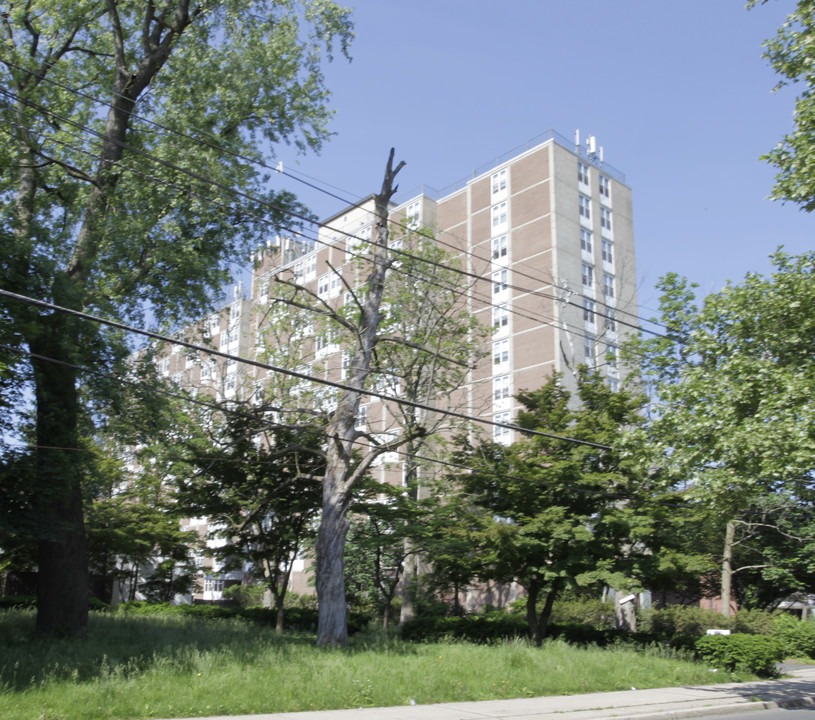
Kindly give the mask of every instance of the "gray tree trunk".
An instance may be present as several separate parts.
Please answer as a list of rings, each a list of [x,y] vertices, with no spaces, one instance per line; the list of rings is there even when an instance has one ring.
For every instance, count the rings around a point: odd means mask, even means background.
[[[355,419],[369,371],[381,318],[380,308],[388,264],[388,204],[397,188],[392,182],[404,163],[393,168],[394,149],[391,149],[381,191],[375,197],[375,229],[371,271],[367,281],[367,293],[361,317],[358,345],[351,363],[351,372],[346,384],[352,389],[344,391],[326,431],[328,442],[327,464],[323,484],[322,518],[318,531],[317,550],[318,646],[344,646],[348,643],[344,575],[344,548],[349,524],[347,515],[353,488],[362,473],[352,468],[352,451],[358,435],[355,425]]]
[[[721,588],[720,592],[721,610],[721,614],[726,617],[730,617],[731,603],[732,581],[732,561],[733,547],[735,539],[735,524],[732,520],[727,523],[723,550],[723,554],[721,572]]]

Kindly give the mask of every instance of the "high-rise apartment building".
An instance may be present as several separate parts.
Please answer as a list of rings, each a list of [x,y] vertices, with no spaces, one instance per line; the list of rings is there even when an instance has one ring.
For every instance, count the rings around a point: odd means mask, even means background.
[[[583,146],[550,132],[543,140],[494,163],[453,188],[439,193],[424,192],[392,208],[391,217],[398,228],[429,227],[440,243],[457,257],[462,267],[463,302],[480,322],[491,329],[483,357],[466,381],[465,412],[500,423],[511,423],[518,409],[514,394],[539,387],[555,372],[560,373],[566,386],[574,388],[576,370],[581,363],[602,374],[613,388],[619,384],[621,371],[617,362],[617,349],[626,329],[636,326],[637,300],[631,193],[622,174],[605,163],[593,137]],[[373,202],[372,197],[322,221],[317,243],[287,240],[274,252],[260,253],[254,276],[252,299],[257,303],[268,301],[270,285],[276,277],[287,277],[312,288],[327,303],[341,304],[346,289],[362,282],[352,259],[372,238]],[[301,363],[301,369],[341,381],[348,352],[317,333],[308,362]],[[495,424],[491,431],[495,440],[506,444],[516,439],[513,430]],[[361,410],[369,420],[382,415],[375,400],[364,402]]]
[[[631,191],[621,173],[605,163],[593,137],[583,144],[552,133],[484,167],[466,180],[440,192],[423,191],[390,209],[394,230],[389,247],[409,253],[411,232],[426,227],[459,265],[460,301],[485,329],[480,357],[453,393],[432,399],[432,405],[488,420],[483,434],[507,445],[518,437],[510,427],[520,406],[514,397],[521,390],[535,390],[558,372],[567,388],[574,389],[577,369],[582,364],[601,374],[614,389],[625,372],[617,363],[617,347],[637,323],[637,298]],[[220,359],[192,358],[182,352],[161,360],[160,370],[184,386],[205,389],[220,400],[264,401],[271,406],[331,410],[337,391],[305,379],[309,377],[343,383],[352,355],[334,326],[325,320],[330,313],[359,300],[367,271],[360,259],[373,237],[373,195],[321,222],[316,239],[279,238],[262,246],[254,256],[250,300],[239,299],[208,319],[205,333],[219,349],[297,373],[291,376]],[[384,442],[398,434],[399,406],[371,395],[361,403],[356,421],[369,437]],[[405,469],[397,452],[382,456],[371,469],[376,479],[399,484]],[[224,578],[207,565],[197,598],[219,599]],[[384,396],[400,397],[399,381],[374,372],[368,386]],[[300,560],[292,577],[296,592],[307,591]],[[207,519],[196,519],[195,529],[202,533]],[[397,258],[392,273],[401,271]]]

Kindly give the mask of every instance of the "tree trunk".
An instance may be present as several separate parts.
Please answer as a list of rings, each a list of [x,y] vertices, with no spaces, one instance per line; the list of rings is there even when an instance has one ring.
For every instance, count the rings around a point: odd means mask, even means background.
[[[415,554],[408,554],[405,561],[405,570],[402,583],[401,596],[402,602],[400,612],[400,625],[415,618],[415,607],[414,600],[418,582],[418,574],[417,569],[418,561]],[[406,553],[411,553],[411,545],[410,540],[404,539]]]
[[[539,590],[537,583],[532,582],[527,589],[526,610],[526,615],[529,639],[535,641],[538,645],[538,627],[536,606]]]
[[[720,592],[721,614],[725,617],[729,617],[731,608],[732,568],[732,559],[733,547],[735,539],[735,524],[732,520],[727,523],[724,543],[721,573],[721,588]]]
[[[388,263],[388,203],[396,190],[393,181],[404,162],[393,168],[394,152],[391,148],[381,192],[375,196],[375,240],[371,271],[367,280],[367,292],[360,322],[358,346],[351,363],[352,370],[347,383],[350,389],[344,391],[326,431],[328,448],[323,486],[322,518],[318,532],[317,552],[318,646],[346,646],[348,641],[346,617],[344,571],[344,550],[349,523],[347,515],[354,483],[360,476],[364,463],[358,466],[352,477],[352,454],[358,434],[355,419],[369,370],[381,316],[380,309]]]
[[[319,608],[317,645],[322,646],[345,646],[348,642],[346,615],[344,564],[345,542],[349,525],[347,517],[348,502],[337,502],[336,479],[326,476],[324,483],[323,516],[318,530],[317,553],[317,591]]]
[[[554,601],[556,598],[558,590],[554,585],[547,594],[544,606],[537,620],[535,636],[535,643],[538,647],[542,644],[542,640],[547,636],[549,626],[549,622],[551,615]]]
[[[82,465],[77,445],[79,404],[76,382],[76,371],[66,366],[34,359],[33,363],[35,384],[37,457],[36,464],[36,485],[44,535],[38,541],[38,604],[36,628],[38,634],[49,636],[84,634],[88,622],[89,590],[88,556],[83,514],[81,485]],[[37,328],[29,339],[29,346],[35,354],[68,362],[72,359],[69,348],[76,335],[75,323],[63,314],[41,315]]]

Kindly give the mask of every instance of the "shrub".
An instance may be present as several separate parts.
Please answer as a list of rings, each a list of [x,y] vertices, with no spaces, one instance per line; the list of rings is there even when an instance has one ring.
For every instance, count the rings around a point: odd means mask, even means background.
[[[779,614],[774,617],[774,623],[773,636],[783,644],[786,654],[791,656],[815,659],[815,622],[800,620],[790,614]]]
[[[696,641],[695,648],[697,658],[703,662],[730,671],[739,670],[751,672],[764,677],[772,677],[778,674],[776,664],[784,658],[784,646],[778,639],[766,636],[742,634],[708,636],[700,638]]]
[[[716,611],[697,607],[681,606],[668,606],[658,610],[651,608],[645,609],[638,612],[639,627],[642,631],[662,635],[670,638],[676,635],[689,635],[700,636],[705,635],[706,631],[713,628],[732,629],[735,621],[732,617],[725,617]]]
[[[575,624],[588,625],[596,629],[613,628],[615,623],[614,602],[605,602],[600,599],[580,598],[570,600],[556,601],[553,606],[551,618],[552,623],[573,625]]]
[[[742,633],[766,635],[772,635],[774,631],[774,614],[763,610],[739,610],[734,616],[732,629],[737,633]]]
[[[37,604],[37,600],[35,596],[10,595],[8,596],[0,597],[0,608],[7,609],[14,608],[18,609],[29,608],[34,608]]]
[[[465,640],[478,643],[486,643],[527,636],[527,625],[525,619],[517,614],[495,610],[486,615],[474,616],[454,616],[450,617],[420,616],[404,623],[401,627],[401,635],[403,639],[416,642],[426,641],[433,642],[444,638]]]
[[[236,584],[225,588],[223,592],[224,599],[233,600],[239,607],[244,608],[252,607],[261,605],[263,599],[264,587],[262,584],[256,583],[254,584]]]

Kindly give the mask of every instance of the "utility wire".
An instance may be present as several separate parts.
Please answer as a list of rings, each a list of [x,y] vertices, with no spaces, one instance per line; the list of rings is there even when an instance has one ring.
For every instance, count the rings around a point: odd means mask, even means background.
[[[234,355],[193,343],[135,327],[87,313],[0,289],[0,296],[35,306],[88,320],[121,330],[146,336],[158,341],[239,362],[244,364],[307,381],[392,402],[456,418],[557,440],[579,444],[610,451],[611,446],[539,431],[528,430],[517,425],[490,420],[451,410],[438,408],[414,401],[398,398],[372,390],[358,389],[345,384]]]
[[[312,218],[276,204],[256,198],[244,192],[207,178],[196,172],[181,167],[122,141],[112,140],[119,146],[147,159],[187,175],[204,183],[212,185],[224,191],[286,214],[299,220],[311,224],[315,223]],[[90,134],[102,140],[106,139],[104,135],[48,108],[21,97],[4,89],[0,88],[1,93],[33,109],[38,110],[74,127],[81,132]],[[419,260],[446,270],[476,279],[490,282],[490,278],[458,268],[424,258],[418,258],[395,248],[394,253]],[[508,287],[520,293],[541,297],[570,305],[583,310],[583,306],[568,299],[561,299],[554,295],[508,283]],[[342,229],[322,224],[323,228],[360,242],[375,245],[372,241],[357,236]],[[625,326],[660,337],[659,333],[618,318],[617,322]],[[557,287],[553,282],[549,282],[533,277],[536,282],[541,282]],[[488,263],[487,259],[479,258],[471,253],[464,254]],[[618,312],[636,317],[636,315],[614,308]],[[452,244],[440,242],[440,244],[457,249]],[[407,232],[413,232],[412,228],[401,225]],[[521,271],[513,270],[514,273],[525,274]]]
[[[145,389],[154,393],[223,413],[252,420],[258,420],[256,415],[237,409],[229,404],[221,405],[178,393],[143,382],[131,380],[39,354],[6,345],[0,345],[0,349],[16,353],[39,361],[48,362],[130,386]],[[443,459],[425,456],[400,450],[390,451],[400,456],[455,469],[472,472],[472,466]],[[275,461],[241,460],[237,459],[203,456],[178,456],[179,461],[199,460],[253,464],[273,464]],[[502,473],[500,478],[545,487],[560,487],[559,483]],[[17,444],[28,449],[39,449],[78,452],[92,452],[91,448],[76,448],[36,445],[31,444]],[[623,496],[587,488],[571,487],[578,493],[605,497],[610,500],[627,499]],[[264,423],[272,427],[289,429],[293,426],[264,418]],[[352,443],[365,449],[370,446],[357,438]],[[652,501],[662,505],[664,501]],[[528,434],[535,431],[522,430]]]
[[[510,314],[564,330],[586,339],[597,340],[595,336],[587,334],[587,330],[542,314],[539,318],[523,312],[514,307],[504,307],[504,303],[495,304],[490,297],[476,292],[473,285],[468,296],[485,304],[484,311],[488,308],[505,310]],[[217,199],[125,165],[120,162],[117,167],[163,185],[205,200],[211,204],[233,211],[233,207]],[[78,153],[84,154],[94,159],[99,159],[98,155],[38,131],[29,130],[17,123],[8,120],[6,124],[33,134]],[[459,289],[438,282],[426,276],[418,276],[397,265],[391,268],[395,272],[434,285],[451,292],[460,292]],[[461,272],[456,268],[435,262],[395,248],[389,248],[390,251],[418,261],[427,263],[452,272]],[[331,243],[310,236],[300,230],[292,231],[311,242],[329,247]],[[268,222],[267,218],[242,210],[243,215],[264,223]],[[346,254],[359,259],[367,259],[365,255],[358,252],[346,250]],[[286,265],[275,269],[266,274],[276,274],[285,270]],[[489,283],[494,282],[480,276],[472,275]],[[613,310],[608,306],[604,306],[607,310]],[[595,312],[603,317],[603,312]]]

